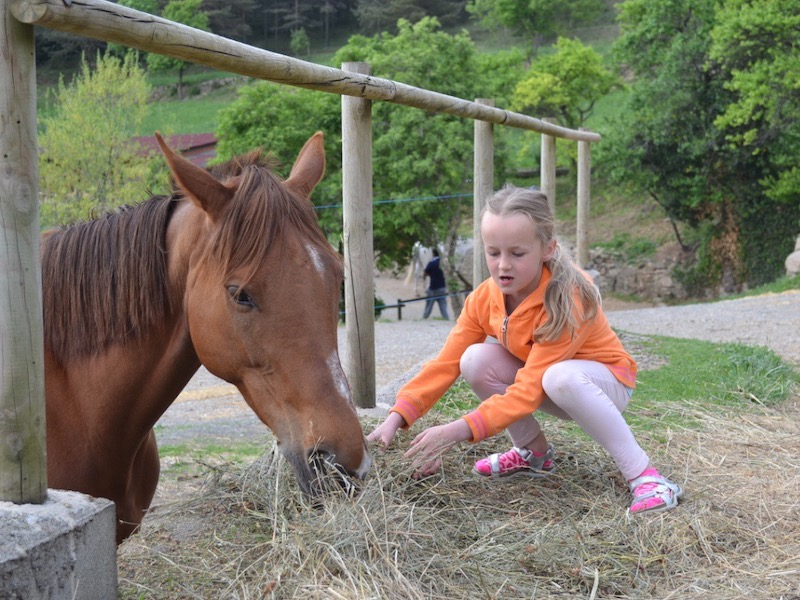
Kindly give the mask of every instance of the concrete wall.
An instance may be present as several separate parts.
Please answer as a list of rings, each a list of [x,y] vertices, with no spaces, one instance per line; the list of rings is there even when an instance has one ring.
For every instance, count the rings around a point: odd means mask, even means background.
[[[0,502],[0,598],[5,600],[112,600],[117,598],[117,575],[115,525],[116,521],[115,506],[111,501],[74,492],[48,490],[48,501],[41,505]]]

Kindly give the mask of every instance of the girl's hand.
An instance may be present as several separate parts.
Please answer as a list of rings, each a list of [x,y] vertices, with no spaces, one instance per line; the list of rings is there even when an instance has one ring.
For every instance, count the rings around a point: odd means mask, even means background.
[[[367,441],[376,443],[383,448],[387,448],[391,443],[398,429],[405,425],[405,421],[403,417],[397,413],[392,412],[375,430],[367,436]]]
[[[410,448],[403,456],[412,459],[412,463],[415,469],[414,477],[417,478],[433,474],[441,467],[441,456],[459,442],[471,439],[472,434],[466,422],[461,418],[446,425],[436,426],[426,429],[413,440]]]

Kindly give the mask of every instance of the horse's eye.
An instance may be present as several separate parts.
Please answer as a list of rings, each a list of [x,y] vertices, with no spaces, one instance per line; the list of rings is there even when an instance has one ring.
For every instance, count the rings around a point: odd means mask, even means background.
[[[246,290],[237,286],[227,286],[227,292],[234,302],[243,307],[250,308],[255,308],[256,304]]]

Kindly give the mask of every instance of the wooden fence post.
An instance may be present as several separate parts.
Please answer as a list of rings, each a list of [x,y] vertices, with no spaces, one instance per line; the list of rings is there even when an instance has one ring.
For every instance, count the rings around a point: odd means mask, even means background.
[[[347,345],[347,355],[344,360],[344,368],[357,407],[372,408],[376,403],[376,393],[374,321],[374,267],[372,203],[373,199],[372,180],[372,137],[371,100],[342,95],[342,129],[343,225],[345,276],[345,325]],[[350,62],[342,64],[342,70],[369,75],[371,70],[368,63]]]
[[[473,289],[490,276],[484,254],[482,240],[480,234],[480,217],[485,204],[493,192],[494,146],[493,123],[476,120],[474,124],[474,157],[473,236]],[[490,99],[478,99],[474,101],[480,105],[494,106],[494,101]]]
[[[576,234],[577,260],[580,267],[585,268],[589,261],[588,238],[590,207],[590,141],[578,141],[577,188],[577,230]]]
[[[552,214],[555,216],[556,212],[556,138],[547,134],[541,134],[541,141],[540,172],[540,183],[542,191],[546,194]],[[555,123],[555,119],[547,118],[542,120],[549,123]]]
[[[10,15],[7,1],[0,3],[0,181],[0,501],[39,504],[47,499],[41,271],[39,260],[39,239],[36,89],[34,34],[32,26],[22,24]]]

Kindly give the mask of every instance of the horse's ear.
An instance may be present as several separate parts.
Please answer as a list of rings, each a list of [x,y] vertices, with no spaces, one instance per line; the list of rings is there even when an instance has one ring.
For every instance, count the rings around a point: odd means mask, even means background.
[[[191,200],[215,221],[223,212],[235,192],[212,176],[209,172],[174,152],[165,142],[157,131],[155,136],[169,166],[171,172],[177,184]]]
[[[323,133],[318,131],[307,141],[298,156],[293,166],[288,180],[286,181],[286,185],[294,189],[304,197],[308,197],[322,178],[325,170],[325,156],[323,140]]]

